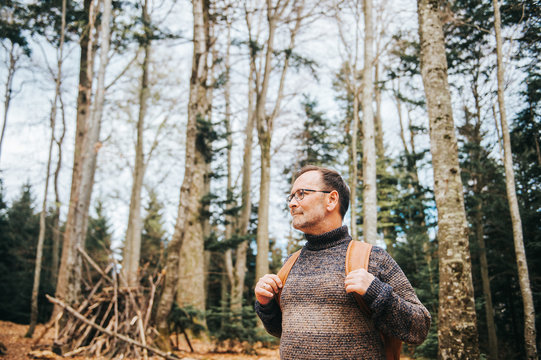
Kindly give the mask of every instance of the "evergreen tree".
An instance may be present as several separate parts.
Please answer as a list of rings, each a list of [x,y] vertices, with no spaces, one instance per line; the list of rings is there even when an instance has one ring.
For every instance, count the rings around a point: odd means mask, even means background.
[[[34,201],[30,185],[24,184],[21,190],[20,196],[14,200],[10,207],[6,209],[4,201],[0,202],[1,209],[0,226],[4,226],[0,235],[1,239],[0,244],[0,319],[21,323],[28,323],[29,319],[36,245],[39,229],[39,219],[34,208]]]
[[[146,207],[145,206],[146,215],[143,220],[141,252],[141,259],[140,263],[142,268],[145,269],[146,275],[152,275],[163,268],[165,256],[164,252],[166,239],[166,232],[163,226],[163,204],[158,200],[157,195],[154,191],[151,191],[149,195],[149,201]]]
[[[103,202],[99,201],[95,205],[95,215],[89,217],[86,239],[86,246],[85,244],[86,251],[93,260],[99,265],[102,270],[106,269],[110,262],[111,244],[111,238],[112,234],[110,229],[109,220],[104,212]],[[92,278],[95,282],[101,276],[93,269],[91,269]]]

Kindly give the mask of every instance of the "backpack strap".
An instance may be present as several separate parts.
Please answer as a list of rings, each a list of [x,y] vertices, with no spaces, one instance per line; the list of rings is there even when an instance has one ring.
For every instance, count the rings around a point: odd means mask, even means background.
[[[282,289],[279,289],[278,293],[275,295],[275,299],[278,304],[279,307],[280,305],[280,300],[281,292],[288,276],[288,275],[299,256],[302,250],[298,250],[289,257],[284,264],[277,274],[280,279],[282,283]]]
[[[346,276],[350,272],[357,269],[363,269],[368,270],[369,260],[372,248],[372,245],[365,242],[357,241],[352,240],[348,246],[348,249],[346,255]],[[384,349],[387,360],[400,360],[400,355],[402,343],[399,339],[395,338],[380,332],[384,345]],[[362,311],[369,315],[371,312],[360,294],[353,293],[354,297]]]
[[[368,243],[359,241],[353,240],[349,243],[346,255],[346,262],[345,267],[346,277],[352,270],[363,269],[368,270],[369,259],[372,249],[372,245]],[[354,297],[362,311],[366,313],[366,314],[370,314],[370,311],[368,307],[365,303],[360,295],[356,293],[352,293]]]

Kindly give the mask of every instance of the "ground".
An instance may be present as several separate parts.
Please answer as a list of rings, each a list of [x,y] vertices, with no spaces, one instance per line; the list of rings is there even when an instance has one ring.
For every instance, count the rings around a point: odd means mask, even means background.
[[[50,352],[50,346],[53,341],[53,332],[52,328],[39,342],[38,346],[33,346],[35,339],[43,333],[44,325],[38,325],[34,333],[34,339],[24,338],[28,325],[22,325],[4,321],[0,321],[0,343],[6,347],[5,351],[0,344],[0,360],[7,360],[34,359],[50,359],[59,360],[63,358]],[[181,343],[180,348],[184,350],[175,353],[180,359],[202,360],[279,360],[279,349],[275,349],[257,348],[257,355],[248,355],[237,353],[218,353],[212,352],[214,348],[212,345],[195,340],[191,340],[194,348],[194,352],[189,352],[189,348],[186,343]],[[94,359],[88,357],[72,357],[73,360],[77,360]],[[156,356],[151,359],[161,359]]]

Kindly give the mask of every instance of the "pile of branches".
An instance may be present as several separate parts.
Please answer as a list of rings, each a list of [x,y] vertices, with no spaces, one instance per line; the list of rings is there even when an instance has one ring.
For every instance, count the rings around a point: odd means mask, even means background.
[[[104,272],[82,249],[78,250],[93,270],[93,278],[98,278],[92,286],[87,282],[86,287],[88,292],[84,297],[84,302],[73,308],[59,299],[47,296],[49,300],[63,309],[56,318],[53,351],[64,356],[80,355],[111,358],[142,358],[147,359],[149,355],[157,355],[167,359],[179,359],[168,353],[165,353],[152,346],[152,339],[159,335],[155,328],[149,324],[157,287],[162,278],[161,274],[148,278],[149,287],[125,287],[112,263]]]

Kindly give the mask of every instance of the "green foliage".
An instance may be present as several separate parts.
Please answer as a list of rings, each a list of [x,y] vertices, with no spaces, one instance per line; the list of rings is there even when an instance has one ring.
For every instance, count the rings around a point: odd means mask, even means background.
[[[232,352],[236,347],[241,346],[244,353],[251,354],[256,354],[254,347],[256,343],[261,342],[267,344],[276,343],[276,339],[268,334],[262,329],[257,327],[257,316],[252,306],[244,305],[240,311],[234,312],[223,306],[211,308],[207,313],[207,322],[212,339],[216,341],[218,349],[223,349],[228,352]]]
[[[20,323],[29,323],[30,308],[36,252],[37,241],[39,232],[39,214],[35,213],[34,201],[30,185],[23,185],[20,196],[8,207],[3,200],[3,191],[0,187],[0,319]],[[38,295],[39,311],[38,319],[43,322],[52,308],[44,296],[44,292],[51,293],[54,288],[48,281],[46,254],[44,254],[40,290]],[[50,236],[46,237],[45,250],[50,242]]]
[[[166,241],[166,232],[164,228],[163,213],[164,204],[158,200],[155,192],[151,191],[149,195],[149,201],[145,208],[146,214],[143,220],[143,226],[141,238],[141,250],[140,263],[145,272],[141,278],[145,278],[149,275],[153,275],[160,270],[164,265]]]
[[[168,318],[168,322],[170,329],[174,332],[181,332],[188,331],[192,333],[193,335],[198,336],[207,329],[198,321],[204,317],[205,313],[191,306],[183,307],[179,307],[177,303],[175,302],[171,311]]]
[[[29,19],[28,9],[22,2],[14,0],[2,1],[0,12],[0,40],[3,44],[6,39],[13,45],[17,45],[21,48],[27,56],[30,56],[31,52],[28,41]]]
[[[89,215],[85,248],[90,257],[99,265],[102,270],[104,270],[110,262],[111,246],[111,232],[108,218],[104,212],[103,203],[98,201],[95,208],[96,216],[90,216]],[[101,276],[92,269],[90,271],[94,280]]]

